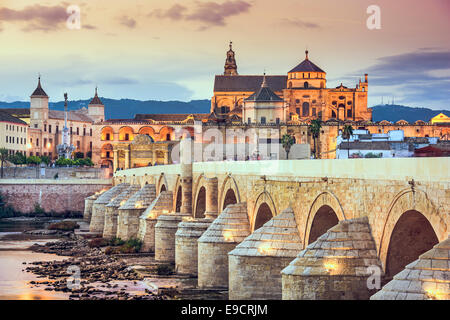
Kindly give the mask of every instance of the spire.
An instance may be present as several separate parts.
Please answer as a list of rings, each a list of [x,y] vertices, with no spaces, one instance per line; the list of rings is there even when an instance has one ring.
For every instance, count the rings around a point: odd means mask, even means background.
[[[261,86],[262,88],[267,87],[268,87],[268,85],[266,79],[266,72],[264,72],[262,86]]]
[[[90,105],[103,105],[103,104],[99,97],[98,96],[98,88],[96,85],[95,91],[95,95],[94,97],[89,104]]]
[[[224,75],[238,75],[237,68],[237,66],[235,58],[235,53],[232,48],[232,42],[231,40],[229,46],[230,48],[228,52],[227,51],[227,56],[224,69]]]
[[[42,88],[41,83],[41,77],[39,73],[38,79],[38,83],[37,87],[33,93],[32,93],[31,97],[48,97],[48,96]]]
[[[305,60],[309,60],[308,53],[309,55],[309,51],[307,49],[305,52],[306,57]]]

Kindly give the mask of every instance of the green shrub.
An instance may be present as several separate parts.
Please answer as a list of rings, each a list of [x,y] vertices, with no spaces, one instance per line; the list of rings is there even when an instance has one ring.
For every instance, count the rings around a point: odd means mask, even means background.
[[[174,274],[174,269],[172,265],[168,264],[161,264],[157,266],[157,270],[156,270],[158,275],[169,275]]]
[[[37,215],[45,215],[45,210],[41,207],[39,203],[36,202],[34,206],[34,213]]]
[[[74,230],[79,228],[80,227],[76,222],[72,221],[63,221],[55,223],[49,225],[48,228],[50,230],[69,231],[74,231]]]
[[[41,163],[44,163],[48,165],[50,163],[51,159],[47,156],[43,156],[39,158],[41,158]]]
[[[39,165],[41,162],[41,158],[37,156],[31,156],[26,159],[26,163],[29,164]]]
[[[115,237],[111,239],[110,238],[108,245],[113,246],[120,246],[124,244],[125,244],[125,240],[124,242],[122,239]]]

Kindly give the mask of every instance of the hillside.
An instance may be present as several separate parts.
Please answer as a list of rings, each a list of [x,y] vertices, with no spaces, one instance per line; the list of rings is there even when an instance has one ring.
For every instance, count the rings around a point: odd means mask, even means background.
[[[185,114],[198,113],[210,113],[210,100],[194,100],[189,102],[175,101],[154,101],[156,100],[143,101],[128,99],[117,100],[113,99],[101,98],[106,107],[105,113],[107,119],[127,119],[134,118],[135,114],[141,113],[156,114],[161,113],[172,114],[181,113]],[[450,117],[450,110],[434,110],[426,108],[415,108],[399,105],[378,105],[373,107],[373,121],[377,122],[383,120],[395,122],[399,120],[405,120],[412,123],[418,120],[422,120],[427,122],[433,117],[442,112]],[[29,102],[14,102],[10,103],[0,102],[0,108],[29,108]],[[75,101],[69,101],[69,110],[74,110],[87,106],[90,100],[79,100]],[[64,102],[50,103],[50,108],[57,110],[64,110]]]

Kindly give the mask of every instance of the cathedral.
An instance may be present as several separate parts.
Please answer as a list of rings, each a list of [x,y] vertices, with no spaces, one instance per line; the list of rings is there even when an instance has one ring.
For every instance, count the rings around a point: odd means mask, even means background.
[[[346,121],[372,121],[372,112],[368,107],[368,74],[352,89],[342,85],[335,88],[327,88],[326,72],[312,62],[309,58],[309,51],[305,52],[305,59],[285,75],[239,75],[234,51],[230,42],[230,48],[227,54],[224,74],[215,76],[214,93],[211,102],[211,112],[220,117],[237,115],[246,123],[285,123],[291,121],[306,121],[314,119],[325,121],[332,119]]]

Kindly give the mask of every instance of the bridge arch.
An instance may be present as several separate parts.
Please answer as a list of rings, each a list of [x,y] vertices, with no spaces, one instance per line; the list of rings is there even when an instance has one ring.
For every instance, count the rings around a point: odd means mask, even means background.
[[[182,201],[182,189],[181,180],[180,176],[178,176],[173,190],[173,210],[178,213],[181,211]]]
[[[163,174],[161,174],[159,178],[156,186],[157,192],[158,194],[162,192],[163,191],[167,191],[168,189],[168,183],[165,175]]]
[[[264,225],[268,221],[278,214],[273,200],[271,196],[268,192],[264,191],[257,197],[251,216],[251,220],[252,232],[258,229]]]
[[[318,236],[324,233],[339,221],[346,219],[343,209],[339,201],[335,195],[328,191],[324,191],[318,195],[313,202],[309,210],[306,222],[306,228],[303,234],[304,234],[303,243],[305,248],[310,243],[309,240],[316,240]],[[328,227],[328,229],[324,229]]]
[[[204,217],[204,213],[206,209],[206,189],[207,187],[205,179],[204,174],[200,174],[200,175],[196,180],[195,184],[193,186],[194,195],[193,210],[194,217],[198,218],[202,218]]]
[[[234,178],[230,175],[225,178],[225,179],[220,190],[220,197],[219,204],[220,202],[219,210],[219,214],[225,209],[227,205],[241,202],[241,198],[237,184]]]
[[[424,252],[429,250],[438,242],[445,240],[448,235],[448,227],[444,215],[439,215],[438,210],[423,190],[418,189],[414,190],[408,189],[399,193],[394,199],[389,207],[387,216],[384,224],[379,247],[379,255],[387,276],[390,277],[401,268],[400,272],[406,265],[415,260]],[[401,251],[401,256],[396,263],[391,257],[397,255]]]

